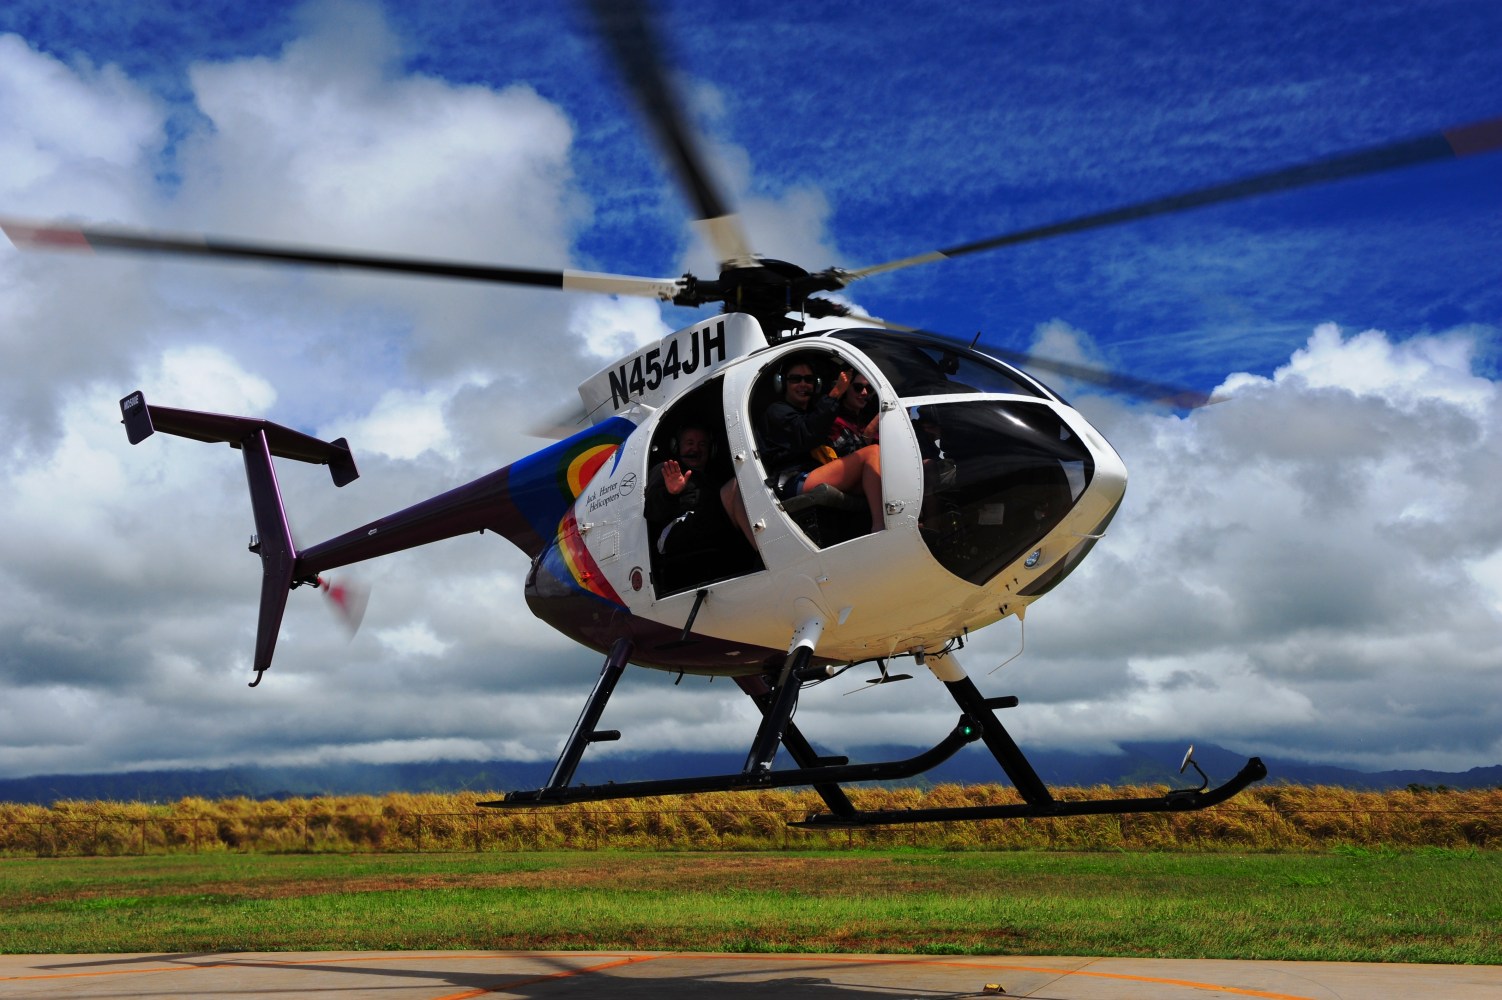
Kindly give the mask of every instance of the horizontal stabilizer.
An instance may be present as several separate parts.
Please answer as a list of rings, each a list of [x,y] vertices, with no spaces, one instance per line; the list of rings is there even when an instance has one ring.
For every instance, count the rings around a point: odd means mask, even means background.
[[[334,485],[341,487],[355,480],[359,474],[346,440],[341,438],[328,442],[262,419],[148,405],[139,389],[123,398],[120,405],[129,440],[134,445],[157,431],[206,442],[223,442],[237,448],[258,432],[264,433],[267,446],[273,456],[329,466]]]

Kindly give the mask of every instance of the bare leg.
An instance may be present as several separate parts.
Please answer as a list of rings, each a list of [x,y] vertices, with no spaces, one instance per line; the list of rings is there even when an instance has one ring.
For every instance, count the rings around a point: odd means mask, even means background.
[[[828,484],[844,492],[849,492],[859,487],[867,500],[871,515],[872,531],[883,530],[884,526],[880,454],[879,445],[870,445],[821,466],[809,473],[800,492],[804,492],[818,485]]]
[[[873,445],[861,451],[870,453],[863,470],[862,485],[871,513],[872,532],[884,530],[884,504],[882,492],[882,477],[879,447]]]
[[[738,490],[736,480],[731,479],[722,486],[720,493],[720,499],[727,515],[745,536],[754,549],[755,542],[743,500]]]

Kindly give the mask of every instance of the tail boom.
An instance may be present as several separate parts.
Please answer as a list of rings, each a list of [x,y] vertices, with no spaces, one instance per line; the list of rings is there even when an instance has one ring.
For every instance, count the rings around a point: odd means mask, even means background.
[[[289,591],[300,585],[314,583],[327,570],[460,535],[490,530],[507,538],[534,559],[547,548],[587,482],[617,451],[636,425],[623,417],[613,417],[570,438],[483,477],[299,552],[293,540],[272,459],[278,457],[328,465],[335,485],[342,487],[359,476],[345,438],[327,442],[266,420],[149,405],[139,390],[121,400],[122,417],[131,443],[138,443],[157,431],[202,441],[227,443],[242,451],[257,534],[250,548],[262,558],[262,581],[254,661],[255,687],[271,662]]]

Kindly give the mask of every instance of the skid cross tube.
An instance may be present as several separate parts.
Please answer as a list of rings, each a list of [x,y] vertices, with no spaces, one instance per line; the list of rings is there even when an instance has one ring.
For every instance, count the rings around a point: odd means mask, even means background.
[[[921,774],[949,759],[964,746],[979,737],[979,728],[971,720],[962,718],[957,726],[933,748],[907,759],[875,763],[834,765],[670,779],[636,781],[593,786],[579,785],[562,788],[509,792],[500,800],[477,803],[486,807],[521,808],[587,801],[765,788],[875,780],[898,781]]]

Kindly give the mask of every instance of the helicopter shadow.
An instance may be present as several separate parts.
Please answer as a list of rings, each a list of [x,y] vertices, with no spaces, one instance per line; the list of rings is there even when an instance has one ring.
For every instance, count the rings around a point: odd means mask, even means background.
[[[398,988],[400,981],[452,988],[459,995],[490,994],[537,1000],[597,996],[608,990],[613,997],[685,998],[706,996],[803,998],[886,997],[944,1000],[983,996],[986,970],[923,969],[899,963],[877,962],[866,965],[845,960],[828,962],[810,956],[794,975],[772,974],[739,956],[689,955],[495,954],[422,953],[279,960],[272,955],[201,952],[106,958],[34,966],[52,971],[113,969],[120,972],[233,971],[241,992],[251,995],[293,992],[304,995],[347,990],[354,984],[337,981],[349,975],[387,981],[391,985],[372,988]],[[158,984],[168,990],[154,994],[161,997],[190,997],[218,991],[201,977],[188,975],[178,985],[171,976]],[[320,986],[299,976],[297,985],[279,979],[278,972],[328,976]],[[479,961],[493,967],[471,971],[454,966]],[[959,975],[977,985],[955,990]],[[264,971],[265,980],[246,980],[246,973]],[[101,980],[91,978],[89,986],[103,986]],[[76,996],[105,995],[84,991]]]

